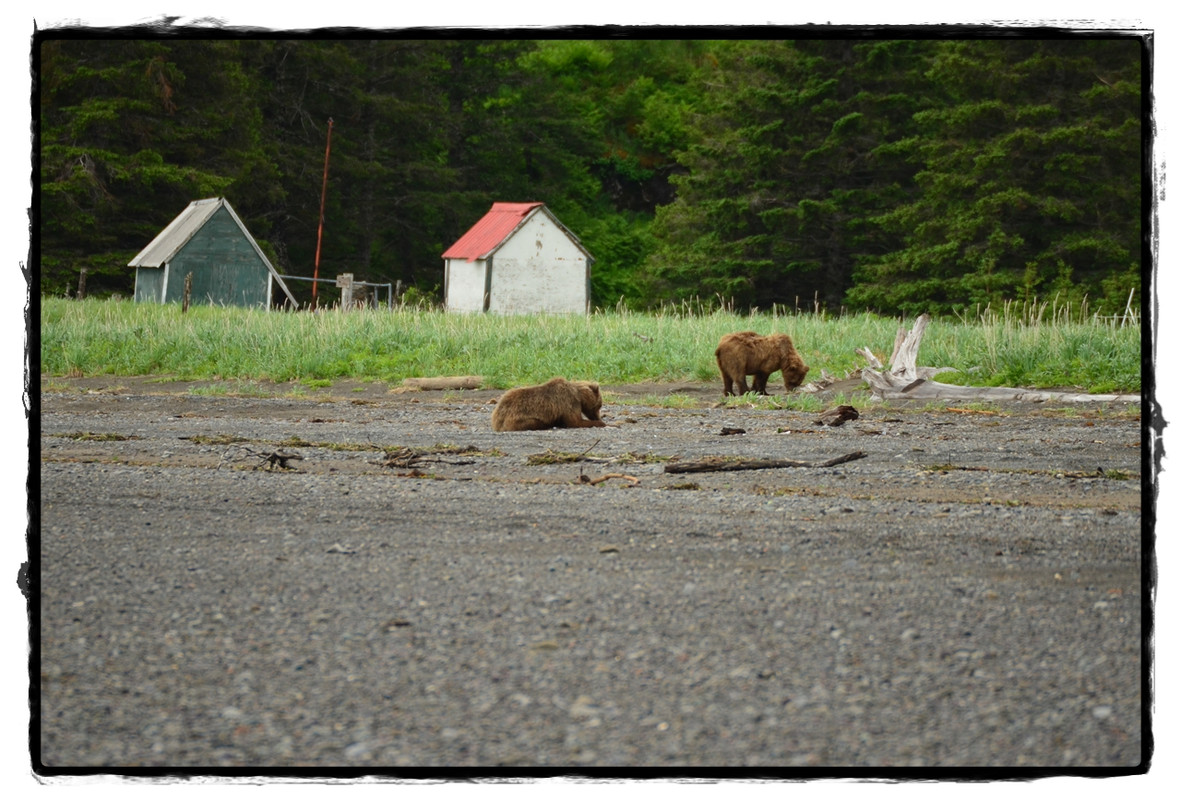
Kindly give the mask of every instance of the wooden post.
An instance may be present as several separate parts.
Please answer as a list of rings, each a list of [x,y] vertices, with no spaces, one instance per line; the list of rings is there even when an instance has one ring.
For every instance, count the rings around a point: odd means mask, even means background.
[[[352,307],[353,301],[353,282],[354,276],[350,273],[346,273],[337,276],[336,285],[341,288],[341,310],[348,310]]]
[[[190,272],[185,275],[182,306],[182,313],[186,313],[189,307],[191,298],[192,276],[192,272]]]
[[[80,269],[80,271],[77,294],[77,299],[81,300],[85,298],[86,282],[88,272],[88,268],[84,267]]]

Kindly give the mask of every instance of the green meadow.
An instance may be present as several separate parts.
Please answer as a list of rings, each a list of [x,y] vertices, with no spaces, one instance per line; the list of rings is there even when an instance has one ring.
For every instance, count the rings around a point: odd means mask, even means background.
[[[538,315],[528,316],[461,315],[423,309],[287,312],[204,306],[182,312],[179,306],[113,300],[42,297],[40,315],[40,370],[46,377],[156,376],[163,380],[294,381],[321,387],[339,379],[399,383],[406,377],[482,375],[488,387],[501,388],[544,381],[556,375],[611,384],[719,380],[713,352],[722,334],[740,330],[789,333],[816,380],[823,372],[838,379],[865,364],[855,350],[867,346],[884,361],[890,357],[896,332],[914,320],[865,314],[839,315],[774,311],[740,314],[726,308],[692,302],[644,313],[618,309],[577,316]],[[976,309],[970,314],[932,320],[919,349],[919,366],[955,367],[959,372],[940,375],[939,381],[972,385],[1058,388],[1097,393],[1137,393],[1141,387],[1141,329],[1137,319],[1096,317],[1083,308],[1039,303]]]

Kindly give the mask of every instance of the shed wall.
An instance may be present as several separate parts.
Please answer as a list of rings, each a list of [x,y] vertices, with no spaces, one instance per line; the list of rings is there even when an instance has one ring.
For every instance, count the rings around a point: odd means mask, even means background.
[[[191,302],[195,304],[217,304],[268,307],[270,298],[270,273],[229,213],[223,208],[217,211],[168,264],[164,302],[178,302],[183,299],[185,275],[192,273]]]
[[[537,212],[494,253],[491,280],[489,311],[501,313],[585,313],[587,309],[587,265],[585,255],[547,215]]]
[[[138,267],[136,271],[134,298],[135,302],[161,302],[164,279],[164,268]]]
[[[469,261],[457,258],[447,260],[445,264],[447,271],[447,295],[445,302],[447,310],[462,312],[480,312],[484,310],[483,304],[486,285],[485,281],[487,262],[483,260]]]

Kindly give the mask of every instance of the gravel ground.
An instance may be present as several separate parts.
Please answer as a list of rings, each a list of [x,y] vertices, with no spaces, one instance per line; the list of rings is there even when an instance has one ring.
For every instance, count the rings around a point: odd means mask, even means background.
[[[836,428],[814,426],[815,413],[711,407],[721,390],[713,385],[604,387],[607,428],[495,434],[488,423],[496,391],[399,393],[379,384],[340,385],[299,396],[237,397],[189,384],[57,379],[41,383],[39,732],[32,759],[43,768],[211,768],[620,767],[945,767],[1138,768],[1143,746],[1141,424],[1137,406],[1062,409],[1033,405],[962,409],[858,403],[861,418]],[[856,451],[866,456],[837,466],[673,474],[665,466],[714,455],[819,461]],[[262,456],[277,452],[302,456],[270,469]],[[656,408],[653,396],[683,397],[685,408]]]

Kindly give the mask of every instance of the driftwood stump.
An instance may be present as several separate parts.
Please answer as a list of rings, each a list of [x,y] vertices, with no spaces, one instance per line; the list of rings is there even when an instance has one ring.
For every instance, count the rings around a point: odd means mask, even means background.
[[[947,384],[931,380],[936,374],[957,370],[949,367],[917,367],[917,356],[922,337],[931,320],[928,314],[922,314],[908,332],[900,325],[887,369],[867,346],[855,351],[869,362],[861,371],[862,378],[870,386],[874,400],[906,399],[974,401],[1079,402],[1140,402],[1139,395],[1069,393],[1006,387],[975,387]]]
[[[839,405],[822,413],[814,422],[815,425],[835,427],[841,426],[847,421],[855,420],[859,418],[859,413],[853,406],[847,405]]]

